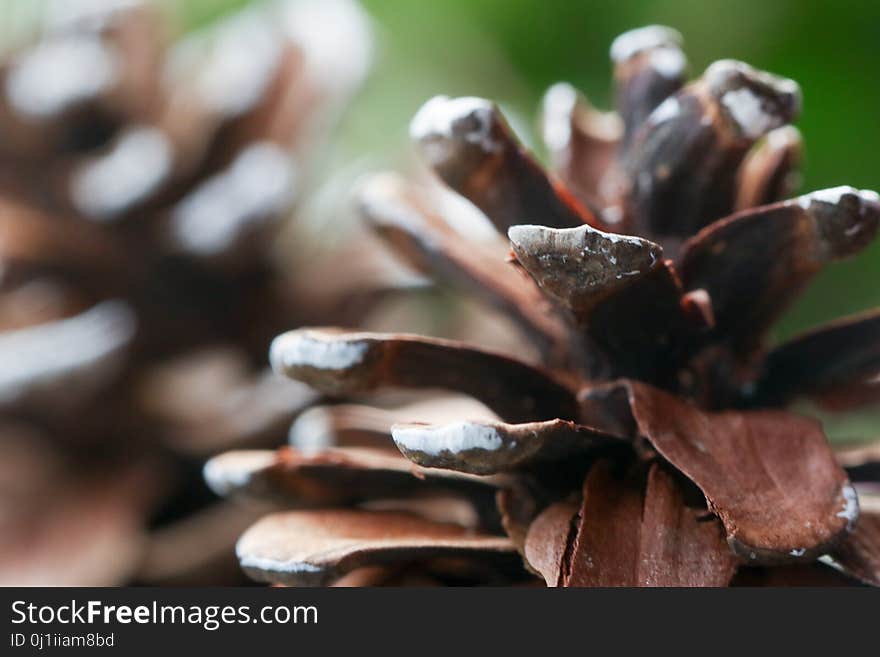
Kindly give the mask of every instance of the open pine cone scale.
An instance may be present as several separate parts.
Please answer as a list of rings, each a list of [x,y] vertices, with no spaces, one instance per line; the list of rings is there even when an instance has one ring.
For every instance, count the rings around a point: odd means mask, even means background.
[[[498,239],[470,245],[430,202],[427,191],[389,174],[368,181],[361,195],[362,214],[406,263],[452,288],[474,295],[511,318],[542,353],[540,365],[449,340],[402,334],[355,333],[323,328],[295,330],[277,337],[270,352],[273,369],[334,396],[359,397],[389,388],[443,390],[468,396],[486,407],[473,415],[439,412],[427,422],[400,417],[386,434],[375,427],[396,412],[380,411],[359,430],[348,409],[322,408],[322,448],[302,449],[309,427],[293,425],[293,445],[274,453],[227,454],[205,467],[214,490],[269,497],[295,490],[282,504],[297,509],[270,514],[246,532],[237,545],[240,562],[253,578],[274,583],[401,583],[401,569],[440,583],[470,581],[455,577],[462,562],[476,564],[476,583],[528,582],[532,572],[551,586],[721,586],[733,584],[880,584],[880,527],[876,446],[849,446],[835,455],[818,421],[785,410],[790,401],[806,398],[840,409],[878,402],[880,354],[877,312],[843,320],[768,349],[767,330],[825,264],[856,254],[874,238],[880,222],[880,200],[875,193],[841,186],[788,200],[800,152],[800,136],[789,124],[801,108],[797,84],[733,61],[716,62],[696,81],[685,84],[686,65],[677,32],[653,26],[625,34],[612,45],[618,114],[600,114],[567,85],[551,88],[545,106],[543,130],[556,174],[547,173],[515,138],[497,107],[485,99],[436,97],[419,110],[410,128],[421,155],[447,186],[479,208],[499,231]],[[471,499],[479,512],[469,519],[427,515],[412,502],[431,496]],[[421,486],[393,483],[408,461]],[[496,506],[486,513],[484,488],[459,487],[464,482],[495,488]],[[505,561],[516,550],[526,567],[516,575]],[[390,437],[403,456],[390,457],[382,442]]]

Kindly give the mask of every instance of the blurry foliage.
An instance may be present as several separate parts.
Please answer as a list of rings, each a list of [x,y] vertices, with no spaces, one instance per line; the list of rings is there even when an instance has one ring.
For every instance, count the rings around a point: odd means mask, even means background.
[[[362,166],[380,167],[399,163],[406,152],[408,120],[423,101],[436,93],[480,95],[498,100],[510,115],[515,128],[531,145],[533,120],[543,90],[557,80],[568,80],[583,90],[596,105],[609,106],[610,74],[607,52],[612,38],[626,29],[650,23],[664,23],[682,31],[694,76],[715,59],[736,58],[800,81],[805,96],[804,111],[798,123],[807,143],[803,190],[847,184],[865,188],[880,188],[880,174],[874,162],[880,147],[880,124],[876,117],[880,103],[880,2],[845,0],[806,3],[801,0],[625,0],[444,0],[432,3],[407,0],[361,0],[376,21],[379,45],[375,73],[348,115],[333,161],[341,166],[359,160]],[[880,305],[880,242],[856,260],[833,267],[819,278],[782,324],[779,335],[787,335],[833,317]],[[162,0],[179,18],[181,29],[193,28],[244,4],[247,0]],[[0,0],[0,38],[36,13],[39,0]]]

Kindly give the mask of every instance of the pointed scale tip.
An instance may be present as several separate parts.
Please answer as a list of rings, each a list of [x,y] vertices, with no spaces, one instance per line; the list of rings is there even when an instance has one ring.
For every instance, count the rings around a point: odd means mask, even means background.
[[[556,229],[535,225],[518,225],[510,228],[508,234],[516,258],[546,292],[575,312],[586,310],[613,290],[650,271],[662,260],[663,251],[660,246],[641,238],[602,232],[589,226],[566,229]]]
[[[477,145],[491,153],[499,148],[492,134],[497,112],[493,103],[486,99],[475,97],[464,97],[452,98],[441,95],[432,98],[420,108],[410,123],[410,136],[412,140],[426,147],[426,155],[432,164],[444,161],[449,158],[447,150],[457,143]],[[438,144],[438,148],[427,148],[432,144]]]
[[[242,450],[226,452],[213,457],[204,464],[202,472],[203,479],[209,488],[217,495],[221,497],[228,497],[237,490],[246,488],[255,472],[268,467],[276,461],[275,452],[270,450]]]
[[[876,235],[880,221],[880,196],[873,190],[859,190],[849,186],[840,186],[810,193],[800,197],[794,201],[817,220],[817,228],[828,245],[834,257],[845,257],[854,254],[866,246]]]
[[[839,205],[844,202],[846,197],[855,197],[859,207],[865,209],[876,208],[880,202],[880,196],[876,191],[870,190],[859,190],[851,186],[844,185],[836,187],[819,190],[805,195],[800,199],[808,205],[813,201],[818,201],[829,204],[835,205]]]
[[[623,134],[623,125],[619,116],[613,112],[598,112],[570,83],[558,82],[551,86],[546,92],[542,100],[542,135],[545,143],[552,151],[560,151],[569,147],[572,140],[572,125],[577,121],[579,129],[594,139],[611,143],[618,141]]]
[[[347,382],[354,385],[355,375],[368,359],[372,345],[368,337],[361,334],[347,334],[326,329],[297,329],[280,335],[273,340],[270,349],[270,364],[275,373],[297,379],[322,390],[333,390],[345,388]],[[351,374],[351,381],[346,381],[345,374]]]
[[[735,60],[719,60],[710,65],[702,76],[711,95],[715,97],[724,109],[728,117],[743,135],[755,139],[794,120],[800,114],[802,99],[800,87],[795,81],[758,70],[743,62]]]
[[[680,48],[683,42],[682,35],[675,29],[659,25],[649,25],[622,33],[613,41],[610,50],[610,58],[616,63],[621,63],[645,51],[657,48]]]

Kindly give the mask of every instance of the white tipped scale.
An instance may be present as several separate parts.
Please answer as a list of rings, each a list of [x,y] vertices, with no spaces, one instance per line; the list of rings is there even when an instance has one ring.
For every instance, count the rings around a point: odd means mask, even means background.
[[[620,270],[614,273],[619,277],[642,273],[653,267],[662,257],[662,248],[646,239],[634,236],[605,232],[586,225],[573,228],[557,229],[544,226],[523,224],[511,227],[507,233],[514,251],[523,266],[530,271],[535,268],[523,260],[534,260],[538,266],[548,257],[577,260],[581,260],[590,265],[602,264]]]
[[[722,90],[725,85],[729,84],[732,79],[739,77],[763,86],[780,94],[790,95],[800,100],[801,92],[800,87],[796,81],[764,71],[759,70],[744,62],[732,59],[722,59],[714,62],[708,66],[703,76],[712,91]]]
[[[445,95],[437,95],[428,100],[417,112],[410,123],[410,135],[412,139],[417,140],[437,136],[452,137],[454,133],[454,126],[463,119],[472,116],[479,120],[484,115],[492,112],[494,107],[489,100],[477,97],[463,97],[451,98]],[[488,124],[488,120],[482,122]]]
[[[668,27],[659,25],[651,25],[631,30],[619,35],[612,43],[610,50],[610,56],[613,62],[621,63],[645,51],[657,48],[680,48],[683,42],[682,36],[678,31]]]
[[[476,533],[458,525],[434,522],[414,514],[388,511],[344,510],[323,509],[319,511],[299,511],[276,513],[265,516],[243,534],[237,543],[236,553],[243,569],[255,580],[299,586],[324,585],[357,568],[388,563],[406,563],[434,557],[504,558],[515,552],[510,539]]]
[[[449,147],[456,143],[466,144],[477,147],[487,153],[496,152],[502,147],[493,134],[497,110],[491,101],[476,97],[465,97],[451,98],[447,96],[435,96],[424,104],[410,122],[410,137],[421,146],[430,164],[438,164],[448,160],[451,153]]]
[[[224,453],[214,457],[205,463],[203,470],[203,478],[210,489],[219,496],[226,497],[235,492],[248,487],[255,473],[272,465],[276,460],[276,452],[269,450],[239,450]]]
[[[71,181],[71,191],[75,206],[85,215],[97,221],[111,221],[123,214],[134,205],[146,199],[164,184],[172,174],[174,153],[169,139],[162,131],[150,126],[135,126],[126,130],[115,142],[107,153],[86,163],[76,171]]]
[[[776,123],[775,118],[767,113],[763,108],[761,99],[750,89],[746,87],[726,92],[721,99],[722,105],[726,108],[730,115],[747,135],[753,138],[759,137],[773,128]]]
[[[264,573],[262,572],[273,573],[275,577],[283,577],[294,581],[301,586],[316,586],[324,583],[324,569],[308,562],[295,559],[281,560],[268,557],[262,557],[250,554],[242,546],[244,542],[240,539],[236,545],[236,555],[242,568],[245,572]]]
[[[822,235],[823,243],[828,251],[827,257],[844,257],[852,255],[869,244],[875,236],[880,225],[880,198],[876,192],[869,190],[859,190],[849,186],[840,186],[806,194],[790,202],[798,205],[806,211],[817,224]]]
[[[17,56],[12,60],[9,72],[5,78],[4,92],[13,110],[24,117],[40,120],[61,114],[77,104],[98,97],[117,83],[121,74],[118,63],[112,51],[94,34],[71,35],[49,40]]]
[[[308,409],[299,415],[289,428],[287,440],[288,444],[307,453],[313,453],[336,445],[335,432],[332,420],[333,410],[321,406]]]
[[[623,133],[623,124],[619,116],[613,112],[601,112],[594,109],[584,97],[569,83],[560,82],[551,86],[545,94],[542,103],[542,134],[545,144],[553,151],[560,151],[568,147],[572,138],[572,123],[577,121],[580,129],[595,139],[610,142],[615,142],[620,139]]]
[[[880,202],[880,195],[876,192],[872,190],[859,190],[851,186],[841,186],[815,191],[801,196],[796,200],[800,205],[806,209],[815,201],[833,205],[839,205],[845,196],[857,196],[862,202],[869,203],[876,203]]]
[[[542,134],[544,142],[552,151],[560,151],[568,147],[571,140],[571,117],[575,110],[578,100],[578,94],[574,87],[566,83],[556,83],[548,89],[543,99],[542,108]]]
[[[365,80],[372,65],[374,55],[373,30],[370,18],[356,0],[280,0],[281,11],[278,21],[286,37],[302,51],[305,59],[305,70],[312,84],[341,100],[345,99]]]
[[[459,422],[445,425],[431,426],[404,424],[392,425],[391,431],[394,441],[404,453],[417,452],[433,456],[447,452],[455,455],[474,450],[493,452],[497,451],[503,447],[504,441],[496,428],[490,425],[470,422]]]
[[[465,421],[434,425],[422,423],[396,424],[391,427],[392,437],[399,450],[414,463],[427,468],[440,468],[478,475],[488,475],[515,470],[541,460],[562,459],[591,450],[615,440],[595,429],[559,419],[516,424],[499,422]]]
[[[709,91],[718,101],[743,135],[751,139],[756,139],[790,121],[800,113],[802,97],[799,85],[793,80],[758,70],[741,61],[728,59],[714,62],[704,71],[703,78]]]
[[[526,217],[541,216],[546,224],[556,226],[576,226],[594,219],[590,214],[563,199],[546,172],[522,145],[499,109],[488,100],[472,97],[451,98],[439,96],[430,100],[418,111],[411,124],[411,135],[425,161],[448,186],[480,209],[499,230],[505,231],[509,226],[524,223]]]
[[[610,52],[612,61],[619,67],[623,67],[635,57],[645,55],[648,67],[661,77],[671,81],[682,80],[687,72],[687,60],[681,48],[682,38],[679,32],[667,27],[654,25],[629,31],[619,36],[612,44]]]
[[[222,256],[244,243],[249,235],[277,219],[294,200],[298,178],[296,165],[288,153],[277,145],[267,141],[253,143],[241,151],[227,167],[204,181],[178,202],[171,214],[170,237],[175,248],[204,257]]]
[[[672,80],[676,80],[684,76],[687,70],[687,60],[683,52],[676,48],[667,48],[658,48],[651,52],[649,62],[652,69],[663,77]]]
[[[317,331],[297,330],[282,334],[274,339],[270,348],[270,363],[275,372],[281,374],[300,367],[308,367],[320,370],[341,370],[361,364],[369,349],[369,343],[348,339],[337,340],[333,334],[323,334]]]
[[[166,73],[172,85],[187,85],[208,111],[226,117],[240,116],[254,107],[262,98],[277,72],[284,54],[284,40],[265,12],[255,7],[249,7],[226,18],[217,24],[189,35],[171,48],[166,66]]]
[[[677,98],[673,97],[669,97],[658,106],[649,116],[647,120],[654,126],[661,124],[674,119],[681,114],[681,104]]]
[[[117,361],[133,338],[136,326],[135,317],[129,308],[121,301],[106,301],[76,316],[44,324],[6,332],[0,335],[0,358],[4,364],[0,371],[0,406],[47,394],[70,398],[77,398],[105,382],[116,370]]]

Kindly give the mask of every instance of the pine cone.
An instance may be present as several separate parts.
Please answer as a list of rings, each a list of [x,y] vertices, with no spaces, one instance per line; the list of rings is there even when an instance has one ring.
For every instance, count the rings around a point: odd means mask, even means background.
[[[800,137],[792,126],[801,102],[797,84],[734,61],[718,61],[690,84],[677,32],[650,26],[624,34],[612,45],[618,114],[600,114],[568,85],[553,86],[546,98],[542,129],[557,176],[546,173],[517,141],[497,107],[484,99],[436,97],[413,120],[410,131],[422,156],[445,184],[481,210],[510,243],[468,243],[427,201],[425,190],[389,175],[369,182],[360,198],[363,215],[406,262],[452,287],[472,293],[512,318],[543,354],[539,365],[453,341],[403,334],[354,333],[322,328],[294,330],[276,338],[270,354],[273,368],[330,395],[355,397],[389,388],[445,390],[482,402],[482,410],[450,400],[388,411],[349,404],[312,410],[295,424],[291,436],[298,447],[224,454],[206,464],[206,479],[220,493],[273,501],[290,509],[265,516],[239,539],[237,553],[244,570],[256,580],[282,584],[367,583],[526,583],[534,572],[549,586],[722,586],[730,584],[880,583],[880,507],[877,445],[832,452],[819,422],[785,409],[801,397],[848,408],[880,401],[880,311],[848,318],[774,347],[767,347],[767,330],[824,264],[858,253],[877,233],[880,205],[877,194],[841,186],[788,200],[800,152]],[[388,452],[389,437],[405,458]]]
[[[268,372],[263,355],[274,334],[304,320],[283,266],[272,249],[284,221],[300,198],[317,148],[369,65],[369,26],[359,7],[348,1],[286,0],[252,7],[174,45],[166,37],[168,27],[154,5],[127,0],[101,2],[60,0],[51,4],[37,39],[8,55],[0,65],[0,356],[0,446],[4,467],[0,580],[5,583],[106,584],[130,581],[159,582],[206,576],[210,565],[230,562],[231,544],[254,516],[229,505],[207,508],[214,498],[201,482],[200,465],[205,456],[231,446],[269,443],[314,396],[306,387]],[[329,48],[326,40],[347,43],[348,49]],[[156,529],[151,538],[143,537],[148,522]]]

